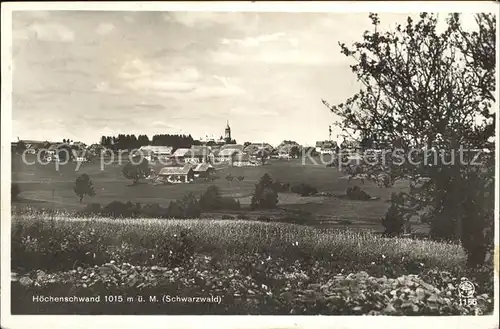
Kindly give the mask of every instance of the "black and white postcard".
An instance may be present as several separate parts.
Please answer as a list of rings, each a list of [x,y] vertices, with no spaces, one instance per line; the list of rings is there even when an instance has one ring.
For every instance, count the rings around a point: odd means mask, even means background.
[[[7,329],[50,327],[73,328],[120,327],[337,328],[367,326],[404,328],[421,326],[498,328],[498,121],[498,3],[492,2],[370,2],[27,2],[2,4],[2,70],[1,325]]]

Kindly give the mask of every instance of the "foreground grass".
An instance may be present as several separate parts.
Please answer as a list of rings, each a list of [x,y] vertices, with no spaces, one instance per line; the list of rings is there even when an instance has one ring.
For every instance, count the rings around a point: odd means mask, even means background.
[[[361,314],[426,315],[490,313],[493,306],[490,293],[478,292],[478,307],[457,305],[457,287],[465,259],[465,252],[457,245],[410,239],[389,239],[370,233],[318,229],[290,224],[198,219],[186,220],[147,219],[71,218],[56,216],[51,219],[38,215],[15,215],[12,220],[12,267],[19,277],[12,282],[12,314],[307,314]],[[156,296],[160,301],[164,296],[195,297],[220,297],[220,303],[137,303],[35,303],[30,299],[34,296],[87,296],[92,297],[121,296],[127,300],[139,296]]]
[[[89,219],[57,217],[49,220],[40,217],[17,215],[13,219],[13,237],[22,237],[28,242],[21,242],[27,253],[33,252],[37,253],[52,246],[67,246],[68,253],[84,247],[85,252],[105,256],[100,261],[109,261],[110,251],[116,248],[132,247],[144,253],[143,261],[153,257],[158,250],[171,244],[181,232],[186,232],[194,242],[194,251],[216,255],[223,259],[241,255],[258,253],[289,258],[303,257],[308,256],[336,262],[353,260],[363,268],[382,261],[390,263],[412,263],[445,270],[451,270],[464,267],[466,256],[463,249],[457,245],[405,238],[386,238],[366,232],[314,228],[296,225],[238,220],[218,220],[196,219],[189,220],[93,218]],[[64,249],[57,253],[63,257]],[[56,266],[61,266],[62,258]]]

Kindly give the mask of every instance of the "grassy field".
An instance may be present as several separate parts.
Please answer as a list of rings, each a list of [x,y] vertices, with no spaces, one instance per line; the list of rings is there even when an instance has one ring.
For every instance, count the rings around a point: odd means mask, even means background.
[[[169,220],[161,219],[126,219],[53,217],[15,214],[13,218],[12,235],[12,314],[290,314],[322,314],[339,315],[368,314],[417,315],[474,314],[476,308],[462,306],[449,297],[457,294],[456,287],[463,273],[465,253],[459,245],[401,238],[388,239],[368,232],[322,229],[289,224],[205,219]],[[44,304],[31,301],[34,296],[89,297],[122,296],[128,303],[62,303]],[[221,303],[172,303],[167,307],[160,303],[137,303],[133,298],[138,295],[151,296],[209,297],[219,296]],[[488,293],[477,298],[482,313],[492,312],[492,299]]]
[[[13,203],[14,207],[28,204],[48,208],[55,208],[67,210],[79,210],[89,203],[98,203],[104,205],[116,200],[124,202],[157,203],[164,206],[190,192],[200,195],[211,184],[217,185],[224,195],[238,199],[243,206],[249,204],[255,185],[263,174],[268,173],[275,180],[291,184],[306,183],[315,187],[321,192],[329,192],[339,195],[343,195],[349,186],[358,185],[371,195],[379,197],[379,200],[366,202],[329,197],[301,197],[295,194],[283,193],[279,195],[279,209],[302,211],[313,214],[315,220],[309,224],[324,227],[342,227],[348,225],[353,228],[367,228],[378,231],[382,229],[380,222],[388,207],[387,202],[391,193],[406,187],[404,183],[398,183],[394,188],[382,188],[368,182],[353,181],[349,183],[344,174],[335,168],[328,168],[324,165],[310,163],[303,164],[301,159],[291,160],[271,160],[265,166],[239,168],[235,167],[224,168],[216,173],[221,178],[213,182],[200,182],[193,184],[165,185],[153,185],[145,179],[141,184],[132,186],[130,181],[125,179],[121,172],[122,165],[117,163],[105,166],[101,171],[99,163],[84,163],[77,171],[74,163],[62,165],[56,170],[55,164],[43,165],[39,164],[31,165],[24,164],[19,157],[13,157],[12,181],[19,184],[21,190],[20,201]],[[85,198],[83,204],[79,203],[77,197],[73,191],[73,187],[76,177],[83,173],[89,174],[95,187],[96,195],[92,198]],[[243,181],[228,182],[224,177],[228,174],[245,177]],[[219,218],[223,214],[211,214],[212,217]],[[251,216],[257,216],[255,212]]]

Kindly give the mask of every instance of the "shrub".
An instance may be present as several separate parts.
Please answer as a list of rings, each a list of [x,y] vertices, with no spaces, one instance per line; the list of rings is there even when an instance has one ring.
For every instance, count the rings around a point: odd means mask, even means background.
[[[176,203],[182,210],[182,216],[180,217],[174,216],[177,218],[199,218],[202,212],[200,206],[199,202],[195,195],[192,193],[188,193],[180,200],[176,201]],[[175,211],[179,211],[177,208]],[[170,217],[170,212],[169,215]]]
[[[200,198],[199,203],[201,210],[205,211],[224,210],[236,210],[240,209],[240,205],[239,201],[234,199],[230,197],[222,197],[220,192],[220,188],[214,185],[210,185]]]
[[[222,215],[222,217],[221,218],[225,220],[230,220],[234,219],[233,216],[227,215]]]
[[[278,181],[277,181],[272,184],[272,188],[275,192],[280,193],[287,192],[290,188],[290,184],[288,183],[282,183]]]
[[[120,201],[113,201],[107,205],[106,206],[102,211],[102,212],[105,216],[114,217],[131,217],[132,213],[132,210],[129,205]]]
[[[346,225],[351,225],[353,224],[351,220],[343,219],[341,220],[339,220],[339,224]]]
[[[222,197],[220,200],[221,209],[226,210],[238,210],[241,208],[240,201],[230,197]]]
[[[158,218],[162,218],[167,217],[167,210],[161,207],[159,204],[155,203],[156,204],[147,204],[140,208],[140,203],[138,208],[136,204],[135,211],[135,212],[143,216],[147,217]]]
[[[181,219],[184,218],[184,209],[179,205],[177,201],[171,201],[169,205],[167,210],[168,218],[177,218]]]
[[[76,179],[75,184],[74,191],[77,195],[79,198],[80,203],[82,203],[83,198],[86,194],[87,195],[91,197],[95,195],[95,191],[93,185],[93,184],[90,178],[87,174],[82,174]]]
[[[318,193],[318,191],[316,188],[304,183],[303,183],[296,185],[292,186],[291,191],[294,193],[296,193],[302,196],[309,196]]]
[[[366,201],[371,199],[370,195],[367,194],[367,193],[357,186],[353,186],[355,187],[349,187],[346,192],[347,197],[352,200]]]
[[[130,162],[125,165],[122,170],[122,173],[124,177],[133,181],[133,184],[135,184],[141,179],[146,177],[150,175],[151,171],[149,164],[147,160],[141,156],[136,156],[132,159],[134,163]]]
[[[293,215],[286,215],[279,218],[279,222],[289,223],[294,224],[304,224],[307,222],[307,218],[305,216]]]
[[[97,215],[101,213],[102,212],[101,205],[100,203],[92,203],[87,205],[83,211],[84,213],[88,214],[92,214]]]
[[[201,196],[199,202],[200,207],[204,211],[208,211],[217,210],[221,209],[221,199],[222,199],[219,186],[212,185],[207,188],[207,189]]]
[[[239,214],[237,217],[237,219],[242,220],[249,220],[250,218],[250,217],[244,214]]]
[[[265,188],[258,194],[260,195],[255,195],[252,197],[251,208],[254,209],[266,209],[275,208],[277,203],[278,203],[278,194],[273,190],[269,188]]]
[[[258,184],[256,184],[254,193],[252,197],[251,204],[251,209],[262,209],[275,208],[278,202],[278,194],[273,188],[273,183],[272,179],[269,174],[265,173],[261,178]]]
[[[384,234],[390,236],[398,235],[404,232],[404,218],[402,213],[401,208],[403,200],[401,194],[392,193],[391,200],[391,204],[389,208],[386,213],[384,218],[382,218],[382,224],[385,229]]]
[[[13,201],[18,200],[19,195],[21,191],[19,185],[16,183],[11,183],[11,200]]]
[[[263,215],[259,216],[257,219],[258,221],[269,222],[271,221],[270,217]]]

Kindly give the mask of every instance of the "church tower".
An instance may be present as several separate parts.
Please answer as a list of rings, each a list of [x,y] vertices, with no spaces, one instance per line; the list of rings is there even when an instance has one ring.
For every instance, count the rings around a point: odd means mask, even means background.
[[[225,139],[226,141],[230,141],[231,139],[231,129],[227,120],[227,125],[225,129]]]

